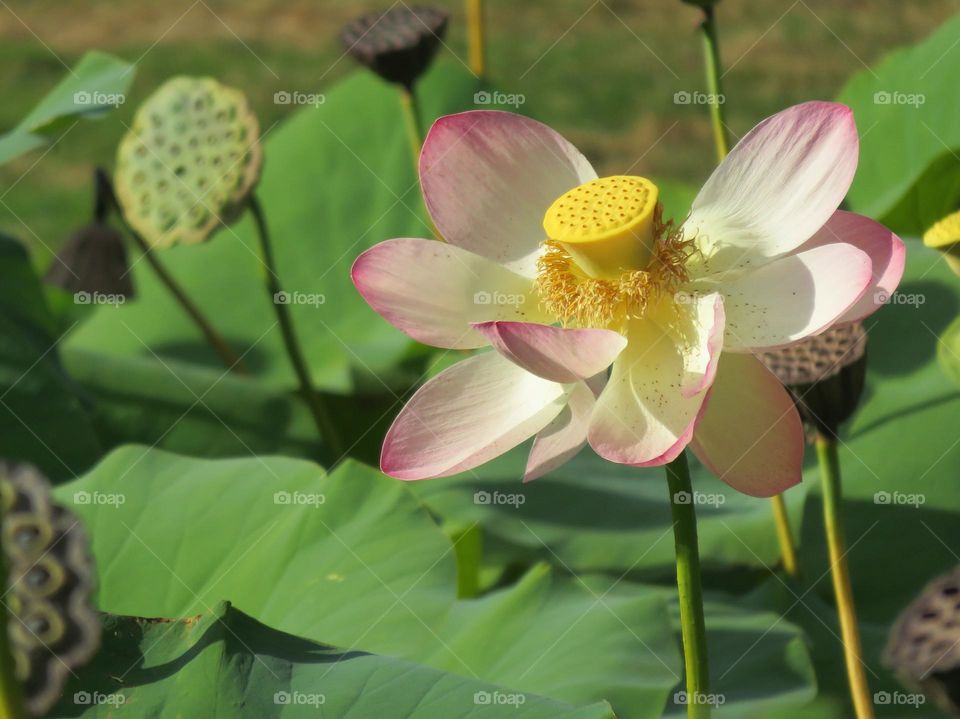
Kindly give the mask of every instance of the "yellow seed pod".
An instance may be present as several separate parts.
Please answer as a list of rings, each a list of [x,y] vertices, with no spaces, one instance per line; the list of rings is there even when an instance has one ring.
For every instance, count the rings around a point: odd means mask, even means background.
[[[960,212],[955,212],[940,220],[927,230],[922,240],[926,246],[936,249],[942,252],[949,267],[953,270],[955,274],[960,275]]]
[[[259,124],[243,94],[210,78],[176,77],[163,84],[138,109],[132,126],[118,147],[115,189],[126,220],[152,246],[160,248],[203,242],[222,224],[229,224],[239,216],[249,195],[259,178],[262,165],[262,150],[259,139]]]

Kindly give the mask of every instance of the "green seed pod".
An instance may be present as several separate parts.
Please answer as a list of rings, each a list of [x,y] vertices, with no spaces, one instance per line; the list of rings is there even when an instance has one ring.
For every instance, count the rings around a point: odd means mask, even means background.
[[[347,24],[341,32],[341,40],[348,53],[385,80],[410,88],[430,65],[440,45],[447,27],[448,15],[440,9],[425,7],[409,7],[404,5],[383,12],[367,14]]]
[[[98,614],[92,609],[93,569],[85,531],[72,513],[51,501],[49,485],[44,477],[31,466],[0,461],[0,501],[3,505],[2,536],[7,569],[5,602],[9,610],[8,631],[16,678],[21,684],[27,709],[35,716],[44,715],[57,700],[74,669],[90,659],[99,646],[101,628]]]
[[[859,403],[865,383],[867,335],[861,323],[855,322],[832,328],[822,334],[780,349],[763,352],[757,355],[786,387],[791,394],[804,421],[810,428],[829,437],[835,437],[840,424],[852,415]]]
[[[885,665],[889,667],[905,685],[926,695],[944,711],[955,716],[960,716],[960,566],[931,582],[913,602],[901,613],[890,632],[883,659]]]
[[[259,178],[262,162],[258,122],[243,94],[210,78],[176,77],[163,84],[138,109],[131,128],[121,142],[118,150],[115,183],[117,197],[127,222],[152,246],[161,248],[203,242],[218,228],[235,220],[242,211],[249,195]]]

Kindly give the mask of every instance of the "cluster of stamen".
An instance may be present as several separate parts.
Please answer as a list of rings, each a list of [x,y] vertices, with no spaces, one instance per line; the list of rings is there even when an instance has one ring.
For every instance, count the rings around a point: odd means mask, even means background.
[[[564,326],[617,328],[629,319],[643,316],[648,306],[662,296],[674,293],[690,279],[685,264],[695,250],[693,240],[684,240],[682,232],[674,227],[674,222],[662,220],[662,205],[657,203],[653,219],[653,234],[655,241],[652,257],[645,268],[626,271],[615,278],[599,278],[590,276],[579,267],[567,249],[559,242],[549,239],[545,241],[545,251],[538,261],[538,273],[536,284],[542,306]]]

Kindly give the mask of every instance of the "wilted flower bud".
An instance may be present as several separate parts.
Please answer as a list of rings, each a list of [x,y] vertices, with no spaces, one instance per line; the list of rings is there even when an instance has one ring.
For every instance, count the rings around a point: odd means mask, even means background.
[[[759,354],[760,359],[780,380],[790,392],[805,423],[819,433],[832,437],[836,435],[839,425],[852,415],[859,403],[865,381],[867,335],[861,323],[856,322],[832,328],[822,334],[776,350],[767,351]]]
[[[444,11],[435,8],[418,6],[408,7],[404,5],[383,12],[367,14],[347,24],[341,32],[341,39],[347,51],[359,62],[369,68],[385,80],[410,88],[429,66],[434,57],[446,31],[448,16]]]
[[[95,175],[95,205],[93,222],[75,231],[63,245],[46,273],[45,282],[62,288],[72,293],[83,292],[107,294],[129,298],[135,295],[123,236],[107,222],[114,202],[108,178],[99,168]]]
[[[960,566],[949,573],[936,579],[902,612],[891,630],[884,656],[884,662],[904,684],[925,694],[946,712],[960,717]]]

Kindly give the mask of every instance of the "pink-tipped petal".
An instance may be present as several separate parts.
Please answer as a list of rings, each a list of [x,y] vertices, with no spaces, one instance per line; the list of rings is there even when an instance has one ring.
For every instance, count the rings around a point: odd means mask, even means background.
[[[809,102],[789,108],[763,121],[745,136],[715,170],[696,198],[684,227],[686,237],[695,237],[703,258],[697,275],[714,275],[744,267],[757,267],[798,247],[822,227],[837,208],[848,190],[857,166],[859,142],[852,112],[847,106],[826,102]]]
[[[473,468],[509,450],[535,434],[551,422],[564,407],[567,390],[562,385],[534,376],[494,352],[486,352],[458,363],[435,377],[418,390],[402,410],[387,433],[381,453],[382,472],[399,479],[412,480],[446,476]]]
[[[699,460],[722,480],[739,491],[755,497],[770,497],[799,483],[801,479],[804,439],[802,424],[794,403],[777,378],[754,355],[723,353],[706,410],[696,429],[690,447]]]
[[[726,316],[725,349],[742,352],[754,349],[780,347],[819,333],[833,324],[863,296],[872,281],[870,256],[853,246],[845,244],[829,244],[778,259],[721,286]]]
[[[585,382],[579,382],[571,391],[566,406],[553,421],[537,434],[529,455],[523,481],[528,482],[538,478],[557,468],[573,458],[586,444],[590,415],[595,402],[595,394]]]
[[[705,376],[711,372],[706,346],[715,341],[723,320],[714,310],[716,306],[712,301],[708,303],[684,304],[665,303],[649,308],[644,319],[632,321],[627,329],[628,346],[614,362],[611,376],[594,409],[588,433],[589,443],[596,453],[610,461],[635,466],[657,466],[674,460],[690,440],[709,391]],[[698,395],[683,391],[697,385],[702,388]]]
[[[569,329],[540,324],[505,321],[494,321],[474,325],[475,329],[486,338],[496,350],[519,366],[540,377],[560,383],[571,383],[586,379],[606,370],[627,344],[626,339],[617,332],[601,329]]]
[[[487,340],[473,329],[472,323],[500,319],[539,321],[543,316],[531,281],[485,258],[458,247],[432,240],[414,239],[394,239],[379,244],[361,254],[353,264],[352,275],[354,285],[374,310],[399,329],[420,342],[438,347],[464,349],[486,346]]]
[[[473,111],[442,117],[435,122],[425,140],[420,160],[420,177],[427,208],[441,235],[450,243],[473,251],[528,276],[534,276],[540,244],[544,238],[542,224],[545,211],[556,198],[574,187],[596,178],[596,173],[580,152],[560,135],[542,123],[513,113],[490,111]]]
[[[880,223],[859,214],[838,210],[815,235],[801,247],[800,252],[824,245],[840,243],[852,245],[869,255],[872,263],[872,282],[861,298],[835,322],[840,323],[862,320],[887,303],[899,284],[904,271],[906,250],[903,241]]]

